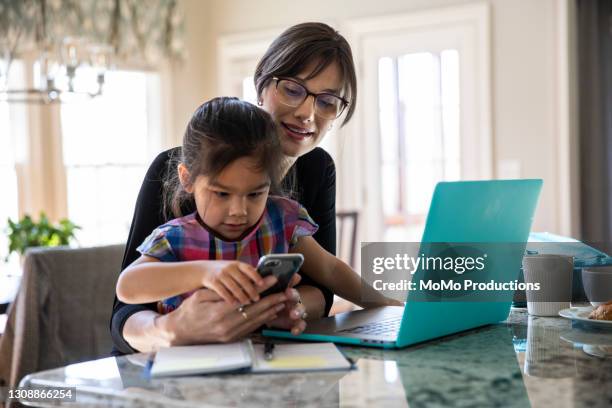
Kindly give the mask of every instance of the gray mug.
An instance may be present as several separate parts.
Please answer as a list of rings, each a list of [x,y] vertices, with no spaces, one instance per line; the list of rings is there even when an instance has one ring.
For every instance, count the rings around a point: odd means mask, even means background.
[[[539,290],[526,290],[527,305],[529,314],[539,316],[556,316],[560,310],[570,307],[572,292],[573,257],[565,255],[543,254],[539,255],[528,255],[523,258],[523,270],[525,283],[530,284],[539,285]]]

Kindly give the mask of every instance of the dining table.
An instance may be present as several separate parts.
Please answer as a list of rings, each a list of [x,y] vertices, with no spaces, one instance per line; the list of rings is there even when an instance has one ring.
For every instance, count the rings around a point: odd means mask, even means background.
[[[153,378],[149,375],[148,355],[142,353],[83,362],[28,375],[20,382],[20,389],[26,390],[66,388],[75,391],[70,399],[51,399],[28,403],[27,398],[20,400],[24,405],[81,407],[344,407],[612,407],[612,329],[607,324],[596,324],[559,317],[530,316],[524,308],[512,308],[505,321],[459,333],[401,349],[384,349],[344,346],[337,347],[356,364],[351,370],[307,373],[195,375],[179,377]]]

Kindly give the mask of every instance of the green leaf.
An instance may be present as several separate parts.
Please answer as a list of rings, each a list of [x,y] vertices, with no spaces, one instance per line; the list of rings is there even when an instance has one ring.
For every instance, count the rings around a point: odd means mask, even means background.
[[[9,240],[7,260],[11,253],[16,252],[23,255],[28,248],[40,246],[49,246],[68,245],[71,240],[75,239],[75,231],[82,228],[67,219],[62,219],[56,224],[51,223],[49,219],[44,212],[40,212],[39,222],[35,222],[28,214],[16,222],[8,218],[8,222],[7,235]]]

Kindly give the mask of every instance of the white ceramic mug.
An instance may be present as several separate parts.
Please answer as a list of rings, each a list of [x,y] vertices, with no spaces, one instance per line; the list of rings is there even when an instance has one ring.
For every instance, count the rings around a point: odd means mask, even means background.
[[[569,308],[572,295],[572,283],[573,257],[564,255],[544,254],[539,255],[528,255],[523,258],[523,265],[524,279],[525,283],[539,284],[539,290],[526,290],[527,306],[529,315],[544,316],[557,316],[559,311],[566,308]]]

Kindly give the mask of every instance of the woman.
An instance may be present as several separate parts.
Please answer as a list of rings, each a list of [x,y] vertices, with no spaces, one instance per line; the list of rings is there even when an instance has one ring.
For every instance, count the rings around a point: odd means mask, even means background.
[[[319,23],[304,23],[289,28],[272,43],[258,64],[254,76],[259,105],[271,115],[277,125],[283,151],[287,159],[285,185],[292,188],[297,199],[319,225],[319,231],[313,236],[321,246],[331,253],[335,253],[335,168],[332,158],[317,146],[338,117],[344,113],[343,125],[349,121],[354,111],[356,95],[356,77],[350,46],[344,38],[329,26]],[[211,291],[204,289],[198,291],[173,312],[162,316],[155,311],[155,304],[139,305],[127,305],[115,300],[111,324],[111,332],[114,344],[113,354],[131,353],[135,350],[146,351],[169,345],[233,341],[264,325],[292,330],[296,335],[307,327],[304,319],[308,316],[316,318],[328,313],[333,299],[332,293],[305,277],[300,284],[281,293],[266,296],[257,302],[239,310],[223,301]],[[139,256],[135,248],[159,225],[164,223],[163,183],[168,171],[177,171],[169,165],[178,153],[176,148],[159,154],[149,169],[138,197],[122,266],[123,270]],[[274,284],[274,278],[267,277],[262,291]],[[194,211],[192,203],[183,209],[184,215]]]

